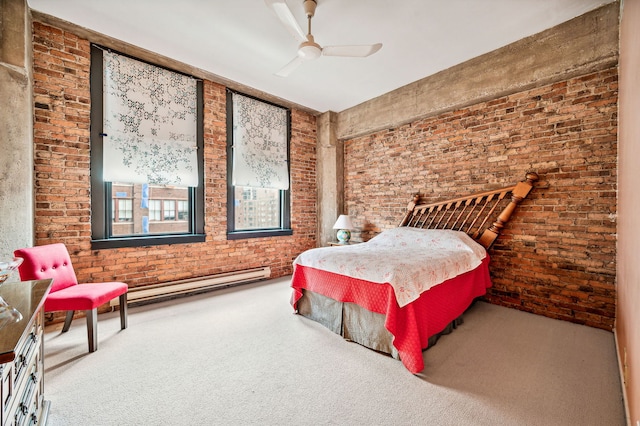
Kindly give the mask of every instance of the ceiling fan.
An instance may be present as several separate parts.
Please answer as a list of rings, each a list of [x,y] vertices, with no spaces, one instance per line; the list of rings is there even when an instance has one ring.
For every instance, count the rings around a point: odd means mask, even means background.
[[[311,20],[315,13],[317,2],[316,0],[303,0],[304,9],[307,17],[308,27],[308,31],[306,35],[296,21],[285,0],[264,0],[268,7],[272,9],[281,22],[300,44],[297,52],[297,56],[275,74],[282,77],[286,77],[304,62],[316,59],[321,56],[362,57],[366,57],[375,53],[382,48],[382,44],[378,43],[370,45],[350,45],[328,46],[322,47],[316,43],[311,32]]]

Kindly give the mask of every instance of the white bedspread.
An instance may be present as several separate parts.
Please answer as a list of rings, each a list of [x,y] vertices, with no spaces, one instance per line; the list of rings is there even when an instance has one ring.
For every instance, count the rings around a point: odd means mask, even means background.
[[[404,306],[418,298],[421,293],[438,284],[478,267],[486,256],[486,250],[464,232],[448,230],[428,230],[406,227],[401,227],[384,231],[366,243],[336,247],[326,247],[307,250],[295,259],[294,264],[310,267],[376,283],[389,283],[394,289],[399,306]]]

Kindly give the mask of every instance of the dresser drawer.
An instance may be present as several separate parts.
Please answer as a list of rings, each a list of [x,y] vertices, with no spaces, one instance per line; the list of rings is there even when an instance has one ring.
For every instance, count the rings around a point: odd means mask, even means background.
[[[39,424],[43,406],[43,371],[44,373],[42,342],[43,334],[43,313],[41,312],[34,316],[32,324],[27,329],[28,331],[17,345],[16,355],[13,361],[0,365],[0,371],[2,371],[2,382],[0,386],[0,392],[2,396],[0,426],[18,426]]]
[[[17,405],[14,410],[14,424],[18,426],[28,424],[31,417],[37,413],[37,408],[39,405],[37,401],[38,391],[38,387],[40,380],[40,375],[35,364],[31,367],[31,371],[26,378],[22,392],[22,394],[17,399]]]

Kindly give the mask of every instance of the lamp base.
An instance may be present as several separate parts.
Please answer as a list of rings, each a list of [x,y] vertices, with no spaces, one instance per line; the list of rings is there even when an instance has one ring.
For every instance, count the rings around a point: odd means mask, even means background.
[[[337,239],[340,244],[348,244],[351,236],[351,234],[349,230],[341,229],[337,231]]]

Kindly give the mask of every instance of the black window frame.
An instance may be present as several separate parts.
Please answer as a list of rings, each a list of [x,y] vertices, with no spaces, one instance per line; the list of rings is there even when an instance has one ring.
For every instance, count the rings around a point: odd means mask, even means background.
[[[197,98],[197,147],[198,179],[199,183],[197,187],[189,187],[189,200],[191,207],[190,222],[190,232],[177,234],[167,234],[112,236],[112,197],[111,182],[102,181],[103,171],[103,55],[103,51],[108,49],[92,44],[91,49],[90,88],[91,93],[90,130],[90,145],[91,149],[90,162],[91,200],[91,249],[101,249],[204,242],[206,238],[204,231],[205,226],[204,201],[205,203],[204,176],[204,117],[203,84],[202,80],[198,79],[196,88]],[[143,62],[147,62],[118,52],[116,53]],[[170,69],[170,71],[185,74],[178,71]],[[156,64],[150,64],[154,66],[162,67]]]
[[[287,172],[289,176],[289,181],[291,182],[290,159],[291,135],[291,109],[239,92],[228,89],[226,91],[226,103],[227,151],[227,240],[233,240],[255,238],[283,236],[293,235],[293,231],[291,228],[291,184],[287,190],[280,190],[280,228],[253,229],[247,230],[235,230],[235,186],[232,184],[233,180],[233,106],[232,95],[236,94],[254,99],[286,110],[287,154]]]

